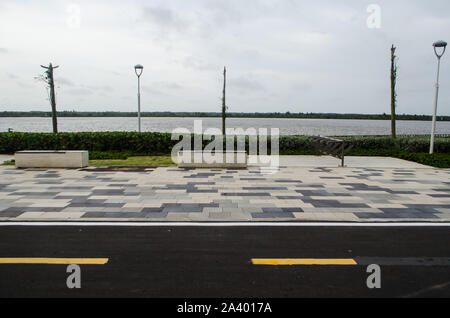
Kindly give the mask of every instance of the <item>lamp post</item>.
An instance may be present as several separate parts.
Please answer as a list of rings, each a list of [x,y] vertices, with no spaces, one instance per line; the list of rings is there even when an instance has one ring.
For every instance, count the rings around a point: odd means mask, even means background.
[[[140,77],[142,74],[143,70],[143,66],[139,64],[138,64],[136,65],[135,66],[135,72],[138,78],[138,131],[141,132],[141,123],[140,106]]]
[[[435,91],[434,110],[432,122],[432,127],[430,145],[430,149],[429,153],[433,155],[434,147],[434,142],[436,123],[437,106],[438,102],[439,84],[439,83],[440,61],[446,49],[447,43],[443,41],[440,41],[433,43],[434,51],[438,59],[437,76]],[[442,52],[439,54],[437,51],[438,48],[443,48]]]

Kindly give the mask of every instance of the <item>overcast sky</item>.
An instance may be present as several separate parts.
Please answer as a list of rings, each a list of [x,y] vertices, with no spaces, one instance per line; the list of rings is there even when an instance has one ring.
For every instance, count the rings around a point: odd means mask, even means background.
[[[437,60],[433,52],[432,43],[438,40],[450,40],[450,4],[448,0],[329,1],[271,0],[176,0],[151,1],[125,0],[92,1],[0,0],[0,110],[50,110],[45,84],[33,79],[44,71],[39,66],[50,62],[60,66],[55,72],[57,87],[57,106],[59,110],[137,111],[137,81],[133,66],[138,63],[145,65],[142,77],[142,111],[220,111],[223,67],[227,66],[228,80],[227,103],[231,112],[286,112],[390,113],[390,88],[389,77],[391,44],[397,45],[398,65],[398,113],[432,114]],[[441,87],[438,114],[450,116],[450,49],[441,62]],[[376,17],[375,12],[366,10],[370,4],[377,4],[381,10],[380,28],[368,28],[368,17]],[[378,20],[370,20],[375,27]]]

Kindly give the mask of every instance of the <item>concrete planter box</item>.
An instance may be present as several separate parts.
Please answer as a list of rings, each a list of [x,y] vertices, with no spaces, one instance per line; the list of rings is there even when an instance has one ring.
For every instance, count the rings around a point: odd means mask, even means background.
[[[31,150],[29,151],[20,151],[15,153],[15,164],[16,168],[78,168],[87,167],[89,163],[88,151],[56,151],[48,150],[50,151]]]
[[[244,151],[232,151],[212,152],[214,153],[199,151],[180,151],[177,158],[178,162],[178,167],[183,168],[246,168],[248,159],[247,153]]]

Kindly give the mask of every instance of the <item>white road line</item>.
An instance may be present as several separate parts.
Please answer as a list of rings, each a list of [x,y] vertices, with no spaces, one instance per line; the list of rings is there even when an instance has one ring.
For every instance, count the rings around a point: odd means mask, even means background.
[[[450,222],[434,223],[420,222],[422,223],[374,223],[330,222],[0,222],[0,227],[15,226],[98,226],[137,227],[450,227]]]

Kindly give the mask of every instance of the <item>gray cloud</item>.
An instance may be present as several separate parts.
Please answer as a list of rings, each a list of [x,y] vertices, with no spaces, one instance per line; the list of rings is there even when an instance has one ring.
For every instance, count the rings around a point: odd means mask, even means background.
[[[95,86],[90,85],[88,88],[93,91],[101,91],[105,93],[109,93],[114,91],[114,88],[109,85],[105,85]]]
[[[184,87],[178,84],[179,83],[171,82],[156,82],[151,85],[158,87],[162,89],[175,90],[179,90],[183,88]]]
[[[292,89],[296,91],[302,92],[306,92],[311,90],[312,89],[312,85],[310,83],[304,82],[298,82],[300,83],[295,83],[291,85]]]
[[[233,78],[233,77],[228,79],[228,86],[237,89],[241,91],[253,92],[254,91],[263,91],[265,90],[263,85],[256,80],[253,79],[249,77],[243,76],[239,76],[241,77]]]
[[[130,96],[135,102],[136,78],[131,67],[138,62],[145,65],[141,91],[153,97],[143,99],[153,108],[181,111],[210,111],[221,92],[223,64],[228,66],[228,100],[230,105],[245,105],[247,111],[275,111],[289,104],[292,112],[353,112],[376,113],[389,112],[389,47],[396,44],[399,58],[398,99],[401,112],[431,114],[436,70],[436,60],[430,44],[439,39],[450,41],[450,2],[446,0],[425,1],[421,0],[374,1],[381,6],[381,29],[367,29],[367,3],[356,0],[319,0],[312,2],[293,0],[276,1],[272,0],[170,0],[99,1],[76,0],[82,10],[82,24],[78,30],[69,29],[65,23],[65,4],[55,0],[42,2],[3,0],[0,5],[0,24],[15,32],[2,32],[0,53],[4,79],[12,78],[7,74],[18,74],[23,84],[35,74],[41,74],[40,63],[50,60],[65,67],[58,69],[56,80],[61,86],[61,97],[68,108],[93,109],[103,110],[119,102],[124,111],[129,106],[119,96]],[[34,107],[36,100],[42,100],[42,90],[29,90],[25,95],[15,81],[5,80],[0,87],[0,98],[12,101],[26,110]],[[448,103],[450,99],[450,52],[442,60],[439,114],[450,114]],[[8,105],[2,104],[0,110],[8,110]],[[46,36],[51,28],[53,37]]]
[[[16,81],[15,81],[18,86],[24,89],[29,89],[35,87],[28,82],[26,82],[18,80]]]
[[[57,76],[59,77],[56,80],[55,78],[55,82],[58,86],[58,84],[63,84],[61,85],[72,87],[76,86],[72,81],[64,77]]]
[[[12,79],[16,79],[20,78],[16,75],[12,73],[7,72],[6,74],[8,77],[8,78]]]
[[[144,84],[141,88],[143,92],[150,93],[148,94],[155,95],[168,95],[166,94],[160,90],[147,86],[144,86]]]
[[[146,22],[148,22],[159,27],[165,31],[169,31],[174,29],[178,31],[184,30],[189,24],[176,13],[169,8],[159,7],[145,7],[143,10],[142,19]]]
[[[67,93],[74,95],[78,95],[82,96],[85,95],[92,95],[93,93],[93,91],[91,89],[83,87],[78,87],[76,88],[71,88],[66,90]]]
[[[212,63],[208,63],[192,56],[190,56],[185,58],[181,61],[181,64],[186,68],[190,68],[201,71],[210,71],[218,68],[213,64]]]
[[[214,24],[222,27],[226,24],[232,23],[237,24],[241,23],[242,19],[242,14],[239,8],[239,3],[233,2],[235,1],[207,1],[205,4],[205,16]]]

